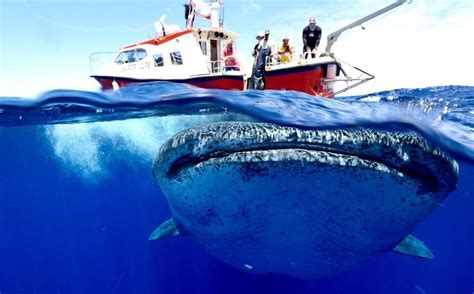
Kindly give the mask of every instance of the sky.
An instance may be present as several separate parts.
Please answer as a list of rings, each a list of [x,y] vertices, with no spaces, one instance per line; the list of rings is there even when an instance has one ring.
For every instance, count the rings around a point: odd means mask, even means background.
[[[51,89],[72,89],[92,91],[99,91],[99,84],[90,75],[89,54],[96,52],[112,52],[124,45],[144,40],[155,35],[153,24],[163,14],[167,16],[165,23],[184,25],[184,0],[136,0],[132,1],[116,0],[0,0],[0,96],[17,96],[31,98]],[[343,33],[332,49],[336,57],[376,76],[375,80],[346,93],[348,95],[357,95],[402,88],[416,88],[446,85],[474,85],[474,44],[472,37],[474,26],[474,0],[414,0],[364,25]],[[252,62],[251,51],[256,42],[255,37],[258,32],[270,29],[272,37],[278,45],[283,36],[288,36],[298,52],[302,50],[301,32],[311,16],[315,16],[323,32],[320,49],[324,49],[328,34],[393,2],[392,0],[356,0],[352,1],[330,0],[317,1],[295,0],[225,0],[225,28],[237,33],[240,37],[237,43],[241,58],[247,66]],[[204,20],[195,22],[195,27],[208,26]]]

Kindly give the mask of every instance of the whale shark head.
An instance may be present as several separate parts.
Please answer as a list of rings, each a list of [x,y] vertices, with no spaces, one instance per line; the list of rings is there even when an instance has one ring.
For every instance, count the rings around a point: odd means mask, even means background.
[[[396,247],[413,229],[415,225],[432,213],[442,200],[457,186],[458,164],[441,150],[413,131],[393,132],[359,128],[316,130],[307,130],[264,123],[246,122],[224,122],[187,129],[174,137],[162,146],[153,165],[153,172],[171,208],[173,220],[158,229],[151,238],[156,239],[166,235],[182,235],[192,239],[204,247],[210,254],[235,267],[252,273],[278,273],[306,279],[320,278],[348,269]],[[416,241],[403,244],[412,246]]]

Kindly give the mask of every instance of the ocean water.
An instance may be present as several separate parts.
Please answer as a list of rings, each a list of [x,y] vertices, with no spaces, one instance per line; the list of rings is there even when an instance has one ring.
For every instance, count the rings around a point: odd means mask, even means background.
[[[447,86],[418,89],[402,89],[330,100],[294,92],[266,91],[233,92],[201,89],[167,83],[151,83],[123,89],[118,92],[96,93],[66,90],[51,91],[33,100],[0,96],[0,294],[17,293],[474,293],[474,87]],[[174,238],[153,242],[148,242],[148,237],[155,227],[170,216],[169,208],[151,172],[151,166],[160,145],[181,130],[197,124],[230,120],[264,121],[303,128],[332,128],[355,125],[381,129],[415,130],[456,158],[460,166],[459,186],[431,216],[418,225],[413,233],[434,252],[435,260],[428,261],[389,252],[350,271],[316,281],[303,281],[284,276],[247,274],[234,269],[213,258],[187,238]]]

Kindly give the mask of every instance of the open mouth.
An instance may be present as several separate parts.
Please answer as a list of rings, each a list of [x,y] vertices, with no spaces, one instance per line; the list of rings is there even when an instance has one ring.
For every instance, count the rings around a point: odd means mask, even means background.
[[[385,172],[391,172],[410,177],[421,183],[419,193],[436,192],[444,188],[454,189],[457,178],[457,163],[438,148],[432,146],[424,138],[413,132],[388,132],[363,129],[304,130],[261,123],[239,122],[229,122],[227,123],[217,123],[187,130],[177,135],[163,146],[158,155],[154,169],[155,173],[161,173],[169,179],[173,179],[183,170],[208,163],[227,162],[240,163],[263,162],[290,162],[294,161],[311,163],[351,166],[363,166],[367,168],[375,168]],[[448,183],[446,188],[444,183]]]

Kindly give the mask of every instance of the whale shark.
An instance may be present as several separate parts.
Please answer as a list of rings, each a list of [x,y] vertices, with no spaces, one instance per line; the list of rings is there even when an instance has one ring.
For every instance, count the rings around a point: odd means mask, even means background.
[[[168,202],[172,215],[150,235],[149,240],[156,240],[176,235],[190,238],[219,260],[245,272],[260,274],[282,274],[302,279],[317,279],[345,271],[389,251],[430,259],[434,257],[427,246],[411,234],[417,224],[431,214],[456,187],[458,178],[458,164],[449,155],[414,131],[392,131],[362,127],[319,129],[305,129],[260,122],[217,122],[185,129],[162,145],[153,164],[153,174]]]

